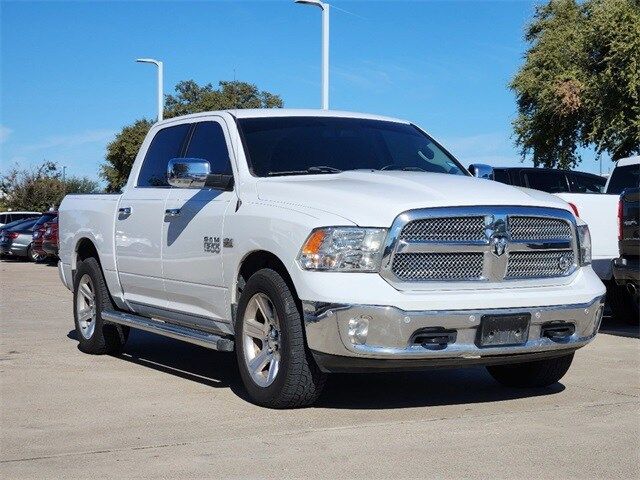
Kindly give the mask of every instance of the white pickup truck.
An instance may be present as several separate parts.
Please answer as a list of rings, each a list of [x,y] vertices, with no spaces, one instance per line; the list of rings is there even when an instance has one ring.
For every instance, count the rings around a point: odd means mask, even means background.
[[[319,396],[328,372],[357,372],[485,365],[497,381],[508,386],[543,387],[558,381],[569,369],[574,351],[592,340],[600,325],[605,289],[590,265],[590,239],[587,226],[574,216],[567,204],[554,196],[472,177],[462,165],[429,135],[409,122],[376,116],[330,111],[276,109],[219,111],[175,118],[155,124],[144,141],[122,195],[68,195],[60,206],[60,277],[74,295],[75,324],[81,351],[98,354],[121,350],[132,327],[225,351],[236,351],[241,377],[252,401],[275,408],[309,405]]]
[[[640,171],[640,156],[636,156],[618,160],[605,186],[603,194],[567,193],[561,193],[555,194],[559,197],[575,206],[581,219],[589,225],[593,243],[592,266],[598,275],[604,282],[612,279],[612,259],[619,257],[618,240],[619,229],[618,218],[619,196],[625,188],[639,187]]]

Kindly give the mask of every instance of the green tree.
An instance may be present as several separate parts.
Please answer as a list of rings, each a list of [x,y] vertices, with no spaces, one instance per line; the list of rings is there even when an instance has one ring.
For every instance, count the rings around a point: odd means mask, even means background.
[[[535,166],[570,168],[580,163],[579,147],[593,147],[598,154],[609,153],[614,160],[640,151],[640,3],[636,0],[589,0],[579,3],[574,0],[552,0],[537,8],[532,22],[526,30],[525,37],[530,46],[525,56],[525,61],[510,85],[517,98],[518,115],[513,124],[517,146],[521,149],[522,158],[531,157]]]
[[[100,176],[107,181],[106,192],[116,192],[120,190],[126,182],[136,156],[145,137],[153,123],[146,119],[141,119],[136,121],[131,125],[125,126],[116,136],[114,140],[107,145],[106,162],[101,165]]]
[[[180,81],[176,86],[174,95],[167,95],[165,101],[164,118],[170,118],[176,116],[215,110],[254,108],[280,108],[284,105],[280,96],[265,91],[261,91],[253,84],[237,81],[219,81],[219,88],[214,88],[212,84],[201,86],[192,80]],[[141,119],[125,127],[107,147],[106,163],[101,166],[100,176],[107,181],[107,192],[115,192],[120,190],[126,182],[138,151],[153,122],[146,119]]]
[[[0,190],[3,195],[3,204],[5,208],[16,210],[40,211],[59,206],[65,194],[80,193],[96,193],[99,189],[99,183],[86,177],[70,177],[62,181],[61,172],[57,164],[46,161],[41,164],[29,169],[22,169],[17,166],[12,167],[4,174],[0,175]]]

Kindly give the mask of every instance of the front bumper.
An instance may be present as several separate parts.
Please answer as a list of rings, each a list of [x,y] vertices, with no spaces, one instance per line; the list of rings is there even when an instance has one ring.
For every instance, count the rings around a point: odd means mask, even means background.
[[[353,371],[377,369],[406,369],[445,366],[462,366],[497,363],[512,363],[568,353],[587,344],[597,333],[602,316],[604,297],[598,296],[589,302],[582,304],[504,309],[491,309],[439,311],[406,311],[390,306],[332,304],[304,301],[303,306],[307,343],[321,369],[328,371]],[[528,338],[525,344],[513,346],[479,347],[477,341],[481,319],[485,315],[508,314],[511,313],[529,313],[531,318]],[[414,342],[415,333],[426,329],[431,331],[440,329],[455,333],[451,342],[444,345],[428,345]],[[365,343],[354,343],[349,334],[349,320],[365,317],[369,322],[368,332]],[[576,328],[572,334],[559,340],[553,340],[543,335],[543,328],[550,324],[561,322],[571,324]]]

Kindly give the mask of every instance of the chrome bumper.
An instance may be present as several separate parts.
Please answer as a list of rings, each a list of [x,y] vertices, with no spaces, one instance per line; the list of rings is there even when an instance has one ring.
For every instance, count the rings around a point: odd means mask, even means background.
[[[397,360],[432,360],[436,362],[447,359],[449,365],[462,365],[482,362],[482,358],[493,359],[498,356],[519,356],[536,353],[571,351],[587,344],[597,333],[602,318],[604,297],[597,297],[586,304],[506,309],[435,311],[406,311],[390,306],[322,304],[315,302],[303,301],[303,306],[307,343],[314,354],[368,359]],[[479,347],[476,342],[481,319],[486,314],[530,313],[531,317],[528,339],[524,344],[513,346]],[[455,340],[445,346],[437,346],[411,343],[417,330],[440,327],[449,331],[455,331]],[[556,341],[541,335],[543,326],[551,322],[565,322],[575,325],[575,331],[569,336]],[[365,343],[354,343],[349,335],[349,320],[363,317],[370,321]]]

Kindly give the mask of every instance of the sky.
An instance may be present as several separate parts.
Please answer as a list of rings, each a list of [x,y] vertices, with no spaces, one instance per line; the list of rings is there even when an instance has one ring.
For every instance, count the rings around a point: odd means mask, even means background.
[[[321,14],[317,8],[295,4],[291,1],[229,1],[29,2],[0,0],[0,173],[15,164],[28,168],[47,159],[67,167],[67,174],[97,178],[107,144],[122,127],[141,117],[155,118],[156,71],[153,65],[135,64],[136,57],[154,57],[165,64],[165,93],[171,93],[177,81],[191,79],[202,84],[235,79],[254,83],[261,89],[280,94],[288,108],[318,108],[320,104]],[[534,1],[335,1],[331,10],[330,79],[330,107],[334,109],[380,114],[408,119],[426,129],[465,164],[486,163],[496,166],[517,166],[522,164],[512,137],[511,123],[516,114],[515,98],[507,85],[522,62],[526,47],[522,34],[534,11]],[[585,152],[580,169],[598,173],[599,167],[592,153]]]

